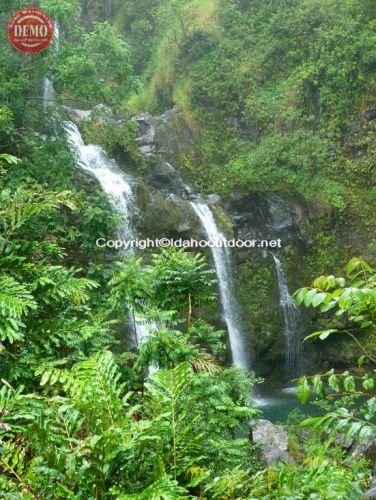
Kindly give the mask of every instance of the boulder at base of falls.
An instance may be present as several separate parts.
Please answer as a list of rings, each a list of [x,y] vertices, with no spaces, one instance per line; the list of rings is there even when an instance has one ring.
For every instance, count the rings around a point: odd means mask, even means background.
[[[294,459],[288,452],[288,437],[287,433],[281,425],[276,425],[267,420],[262,419],[257,421],[253,421],[250,423],[251,429],[251,438],[254,445],[259,446],[261,458],[266,465],[271,466],[278,462],[295,463]]]

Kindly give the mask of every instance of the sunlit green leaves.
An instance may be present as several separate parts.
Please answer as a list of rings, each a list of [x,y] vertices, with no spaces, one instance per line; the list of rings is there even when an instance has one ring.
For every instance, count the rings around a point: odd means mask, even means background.
[[[370,392],[373,388],[376,380],[368,374],[357,376],[353,375],[346,371],[341,374],[335,372],[332,370],[322,375],[317,374],[312,377],[303,377],[298,381],[297,394],[298,399],[304,404],[315,397],[324,398],[330,398],[332,394],[341,393],[342,395],[347,394],[353,394],[362,395],[362,388]]]
[[[311,393],[310,387],[306,378],[304,376],[299,382],[296,393],[298,398],[302,404],[306,404],[310,399]]]
[[[333,310],[338,318],[344,317],[344,323],[348,319],[362,329],[368,329],[374,327],[376,323],[376,276],[374,271],[369,264],[360,259],[354,258],[347,264],[346,268],[347,280],[333,276],[322,276],[314,281],[311,287],[302,288],[297,291],[294,296],[297,303],[304,306],[319,308],[321,312],[327,312]],[[317,338],[324,340],[333,333],[348,333],[348,328],[341,329],[337,328],[331,329],[313,333],[306,337],[306,340]]]

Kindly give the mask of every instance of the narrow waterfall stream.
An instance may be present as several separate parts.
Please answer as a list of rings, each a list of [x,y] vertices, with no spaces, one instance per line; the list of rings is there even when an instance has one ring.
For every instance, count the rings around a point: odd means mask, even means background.
[[[45,107],[51,106],[55,106],[55,92],[52,80],[46,76],[45,76],[43,80],[43,103]],[[54,24],[53,49],[53,53],[57,56],[59,52],[60,46],[60,31],[59,24],[55,22]]]
[[[280,261],[274,254],[272,254],[275,263],[277,274],[280,299],[280,305],[283,309],[284,321],[284,334],[286,341],[286,367],[287,373],[290,379],[298,375],[299,375],[301,352],[301,344],[299,336],[298,323],[298,309],[295,302],[290,295],[286,276]]]
[[[77,164],[96,178],[102,189],[109,197],[110,202],[114,208],[123,216],[120,238],[125,239],[129,239],[133,238],[133,233],[130,220],[132,214],[135,209],[135,199],[132,189],[129,177],[119,168],[115,162],[108,157],[102,148],[96,145],[85,145],[78,128],[73,122],[64,122],[63,125],[67,134],[69,146],[77,160]],[[152,324],[147,324],[136,317],[135,332],[138,347],[148,336],[151,330],[156,326]]]
[[[231,264],[231,259],[229,249],[224,246],[213,246],[211,249],[219,284],[220,297],[223,310],[224,319],[226,323],[228,331],[233,362],[236,367],[249,369],[249,361],[243,339],[241,330],[238,322],[236,302],[234,296],[234,291]],[[215,242],[225,242],[226,238],[219,230],[216,224],[212,213],[209,207],[205,204],[201,203],[191,202],[193,208],[200,220],[207,236],[210,241]]]
[[[97,145],[85,145],[78,127],[71,121],[66,121],[62,124],[67,136],[69,146],[77,161],[78,166],[89,173],[96,178],[102,189],[109,197],[110,202],[115,210],[119,211],[123,216],[121,233],[118,236],[124,239],[133,237],[133,233],[130,221],[130,217],[135,208],[135,198],[133,194],[130,182],[130,178],[117,166],[116,162],[110,159],[102,148]],[[149,336],[151,330],[155,328],[155,324],[147,324],[136,317],[134,322],[130,320],[129,324],[134,326],[137,347]],[[55,96],[55,92],[52,80],[46,76],[43,79],[43,106],[48,107],[56,105]],[[59,26],[56,22],[54,36],[54,52],[58,54],[60,42]],[[82,111],[82,115],[89,113]]]
[[[55,104],[55,93],[52,82],[49,78],[45,77],[44,76],[43,83],[43,103],[45,107],[52,106],[56,105]]]

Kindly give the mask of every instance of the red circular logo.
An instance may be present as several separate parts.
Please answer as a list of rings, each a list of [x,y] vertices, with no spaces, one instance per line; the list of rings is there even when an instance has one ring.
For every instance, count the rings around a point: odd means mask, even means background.
[[[16,12],[8,23],[8,37],[12,45],[18,50],[25,53],[38,53],[46,49],[53,39],[54,31],[54,24],[50,17],[44,12],[38,8],[32,7],[28,7]]]

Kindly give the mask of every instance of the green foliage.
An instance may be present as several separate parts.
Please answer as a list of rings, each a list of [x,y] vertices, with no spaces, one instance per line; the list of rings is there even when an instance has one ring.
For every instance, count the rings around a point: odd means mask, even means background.
[[[170,476],[165,475],[160,479],[147,488],[141,493],[132,495],[123,494],[115,488],[110,491],[116,494],[117,500],[154,500],[181,499],[188,498],[186,489],[178,485],[177,481],[173,480]]]
[[[244,192],[263,191],[283,191],[317,203],[326,210],[345,214],[346,222],[353,217],[352,226],[357,232],[360,220],[374,232],[371,196],[366,195],[373,182],[372,171],[374,120],[365,116],[372,110],[375,88],[374,68],[375,58],[374,43],[375,35],[374,12],[369,3],[352,0],[294,0],[290,2],[251,1],[207,2],[176,2],[169,0],[156,4],[147,0],[142,0],[118,7],[115,24],[127,37],[135,55],[137,71],[145,81],[145,89],[129,101],[129,106],[137,112],[147,110],[159,112],[175,104],[181,106],[189,124],[198,136],[198,143],[181,163],[188,178],[201,191],[228,194],[236,184]]]
[[[67,93],[68,97],[74,97],[82,100],[89,104],[103,103],[113,105],[119,105],[130,90],[131,81],[131,66],[128,45],[116,33],[109,23],[105,22],[96,24],[93,32],[87,33],[78,29],[74,35],[80,39],[81,47],[79,52],[70,42],[63,45],[59,61],[54,70],[54,79],[57,85],[57,89]]]
[[[221,330],[219,331],[202,319],[197,319],[191,326],[188,331],[188,336],[190,340],[194,344],[199,344],[201,348],[206,350],[217,358],[221,360],[225,353],[225,332]]]
[[[0,390],[1,421],[0,426],[0,464],[3,491],[25,492],[47,498],[66,498],[70,496],[83,496],[87,498],[145,498],[185,498],[189,496],[189,489],[217,482],[210,465],[225,471],[231,462],[230,457],[236,448],[240,451],[238,440],[233,441],[232,430],[253,413],[249,407],[242,407],[230,392],[231,382],[221,375],[213,378],[209,384],[210,375],[196,375],[186,362],[169,370],[156,372],[146,384],[142,396],[126,392],[127,381],[121,381],[121,374],[111,353],[104,352],[75,365],[70,371],[56,366],[39,372],[46,395],[24,395],[21,388],[14,390],[7,382]],[[227,451],[216,465],[214,458],[220,447]],[[209,387],[210,398],[202,401],[201,392],[204,387]]]
[[[75,359],[88,348],[88,340],[100,332],[108,332],[105,317],[100,320],[88,311],[86,305],[90,298],[90,292],[98,286],[94,281],[79,275],[83,270],[64,266],[64,252],[55,239],[50,237],[49,224],[58,210],[75,210],[75,206],[70,192],[58,193],[41,189],[33,185],[26,186],[22,185],[15,191],[7,189],[0,190],[0,197],[2,201],[0,249],[0,317],[2,348],[2,376],[11,380],[21,378],[25,380],[32,377],[32,372],[41,362],[61,356]],[[6,159],[14,163],[11,157]]]
[[[374,440],[376,436],[376,398],[374,397],[375,371],[361,375],[357,375],[348,371],[338,375],[333,369],[326,373],[300,379],[297,391],[297,395],[302,403],[307,403],[314,394],[318,398],[331,400],[338,398],[337,402],[325,407],[329,410],[323,416],[306,418],[301,424],[318,430],[327,434],[326,444],[327,448],[340,432],[344,438],[358,441],[362,443]],[[333,328],[311,334],[306,339],[327,339],[330,335],[344,333],[351,337],[363,354],[357,362],[360,368],[366,360],[370,363],[375,364],[374,349],[374,344],[367,350],[358,338],[361,331],[367,331],[373,338],[375,333],[375,298],[375,274],[373,269],[361,259],[353,258],[346,266],[346,279],[333,276],[321,276],[314,281],[311,288],[302,288],[296,292],[295,296],[297,303],[318,308],[324,313],[330,311],[342,320],[343,327]]]
[[[129,119],[123,123],[119,123],[114,124],[114,118],[107,108],[97,107],[92,112],[89,120],[85,120],[81,127],[85,138],[85,142],[93,144],[99,144],[111,155],[120,151],[125,152],[136,164],[141,170],[145,164],[145,160],[143,155],[139,149],[136,142],[136,135],[138,131],[138,127],[137,122]]]
[[[252,492],[250,498],[255,500],[259,498],[267,499],[308,498],[343,499],[358,499],[362,498],[363,489],[366,484],[368,479],[363,470],[358,467],[356,463],[351,464],[349,468],[346,468],[339,463],[331,460],[326,459],[321,456],[315,457],[313,456],[306,460],[302,466],[290,465],[285,464],[278,468],[273,469],[268,469],[255,476]]]
[[[167,310],[173,310],[190,309],[192,307],[212,302],[215,298],[213,291],[213,286],[215,282],[214,276],[214,271],[208,268],[205,258],[201,254],[193,255],[183,250],[173,250],[164,250],[159,254],[154,254],[152,258],[152,268],[151,272],[153,281],[153,292],[161,308]]]
[[[158,312],[165,312],[164,321],[176,320],[184,311],[188,317],[188,324],[192,323],[192,307],[210,303],[216,299],[213,290],[214,281],[213,277],[214,271],[208,268],[205,258],[202,254],[194,255],[183,250],[165,249],[161,253],[152,255],[152,260],[149,266],[141,267],[141,259],[127,259],[123,262],[117,264],[117,269],[110,283],[112,290],[111,304],[116,309],[124,308],[124,304],[128,307],[128,311],[137,315],[162,320]]]
[[[78,21],[78,16],[80,9],[78,0],[42,0],[40,3],[40,7],[46,11],[54,20],[60,23],[70,23]]]
[[[24,315],[27,315],[28,311],[37,307],[36,303],[33,299],[33,297],[26,288],[11,277],[4,276],[0,278],[0,324],[1,340],[7,340],[12,344],[15,340],[19,340],[23,337],[21,330],[25,325],[21,320]]]
[[[376,276],[374,270],[363,260],[354,258],[346,265],[346,277],[348,281],[347,287],[345,278],[337,278],[334,276],[322,276],[316,279],[310,288],[302,288],[295,293],[295,297],[298,304],[303,304],[307,307],[311,307],[319,308],[321,312],[333,311],[337,317],[341,318],[345,323],[344,329],[330,329],[320,332],[316,332],[308,336],[306,340],[317,337],[324,341],[329,335],[343,331],[354,338],[351,328],[347,323],[353,323],[355,328],[359,328],[363,330],[368,330],[375,331],[376,309]]]
[[[161,329],[152,333],[144,343],[140,347],[140,351],[138,361],[141,367],[145,369],[150,366],[156,366],[162,369],[167,369],[172,368],[183,362],[190,362],[196,364],[200,355],[198,349],[187,341],[187,337],[179,331],[173,331]]]

